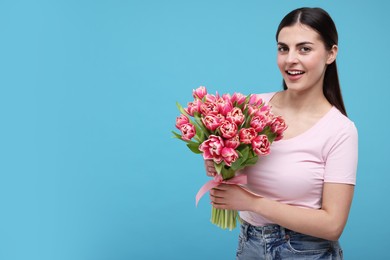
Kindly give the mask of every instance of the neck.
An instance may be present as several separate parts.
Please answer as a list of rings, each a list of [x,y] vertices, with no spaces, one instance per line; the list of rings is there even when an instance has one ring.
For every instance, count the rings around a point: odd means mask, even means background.
[[[308,92],[302,91],[302,92],[287,90],[279,93],[279,97],[276,101],[278,105],[287,108],[291,111],[302,113],[308,113],[312,114],[315,113],[321,113],[321,114],[330,109],[331,105],[323,94],[322,89],[319,91],[306,91]]]

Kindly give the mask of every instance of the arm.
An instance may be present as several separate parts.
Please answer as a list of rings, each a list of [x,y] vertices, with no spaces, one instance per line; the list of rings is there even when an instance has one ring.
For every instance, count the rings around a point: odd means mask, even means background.
[[[251,211],[257,213],[278,224],[289,229],[302,233],[330,240],[338,240],[345,226],[348,216],[352,200],[354,189],[354,185],[330,183],[325,183],[323,191],[323,200],[321,209],[307,209],[282,203],[265,198],[258,197],[235,185],[221,185],[210,192],[212,203],[214,207],[222,209],[232,209],[244,211]]]
[[[334,137],[335,141],[327,143],[329,147],[325,165],[324,183],[322,193],[322,202],[321,209],[308,209],[287,204],[261,197],[255,195],[238,186],[232,185],[221,185],[210,191],[211,199],[214,207],[224,209],[233,209],[241,211],[251,211],[263,216],[273,222],[292,230],[302,233],[330,240],[337,240],[340,236],[345,226],[352,202],[357,164],[358,150],[358,141],[357,130],[353,124],[349,124]],[[211,174],[210,166],[206,171]]]

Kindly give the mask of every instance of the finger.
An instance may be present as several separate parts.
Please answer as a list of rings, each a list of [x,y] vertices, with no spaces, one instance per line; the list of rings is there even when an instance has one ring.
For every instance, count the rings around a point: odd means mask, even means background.
[[[210,166],[214,166],[214,164],[213,160],[207,159],[209,160],[204,160],[205,164],[207,167]]]
[[[211,172],[213,171],[206,170],[206,172],[207,176],[212,177],[214,177],[216,174],[216,172]]]
[[[208,168],[207,170],[207,174],[210,176],[215,176],[217,174],[215,170],[213,169]]]
[[[213,190],[224,191],[229,190],[229,188],[232,188],[230,187],[235,185],[229,184],[222,184],[224,183],[220,184],[214,188],[213,189]]]
[[[210,198],[217,197],[217,191],[215,189],[211,189],[209,192],[210,196]]]
[[[206,170],[207,175],[210,176],[214,177],[217,173],[215,170],[216,169],[208,168]]]
[[[204,160],[204,163],[206,171],[206,175],[212,177],[214,177],[217,173],[214,166],[214,162],[211,160]]]
[[[227,207],[227,204],[215,202],[213,201],[211,201],[212,206],[217,209],[227,209],[228,205]]]
[[[216,171],[214,166],[206,166],[206,169],[211,172],[215,172]]]
[[[226,203],[225,198],[216,196],[214,196],[210,194],[210,200],[212,204],[224,204]]]

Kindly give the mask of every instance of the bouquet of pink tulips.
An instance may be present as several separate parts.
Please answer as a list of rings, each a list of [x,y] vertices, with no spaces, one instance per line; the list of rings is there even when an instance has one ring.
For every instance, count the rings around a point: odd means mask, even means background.
[[[264,156],[270,154],[270,144],[274,141],[280,140],[286,127],[284,120],[279,116],[274,116],[267,105],[256,95],[244,95],[240,93],[218,95],[218,92],[214,95],[208,93],[205,87],[201,86],[193,91],[193,101],[188,103],[185,109],[178,103],[176,103],[181,115],[176,118],[176,127],[180,133],[172,131],[175,137],[187,143],[188,148],[194,153],[203,154],[204,159],[213,161],[218,174],[214,179],[201,188],[196,198],[196,204],[204,193],[221,183],[246,184],[246,176],[242,175],[235,176],[237,171],[257,162],[259,156]],[[216,209],[212,207],[211,222],[222,228],[231,230],[236,227],[237,211]]]

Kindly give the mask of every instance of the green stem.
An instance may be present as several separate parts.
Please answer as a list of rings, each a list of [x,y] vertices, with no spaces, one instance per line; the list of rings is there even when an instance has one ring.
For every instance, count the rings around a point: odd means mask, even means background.
[[[232,230],[236,227],[236,223],[238,214],[238,212],[234,210],[229,210],[217,209],[213,207],[212,206],[211,222],[219,227],[223,229],[227,229],[227,227],[230,231]]]

